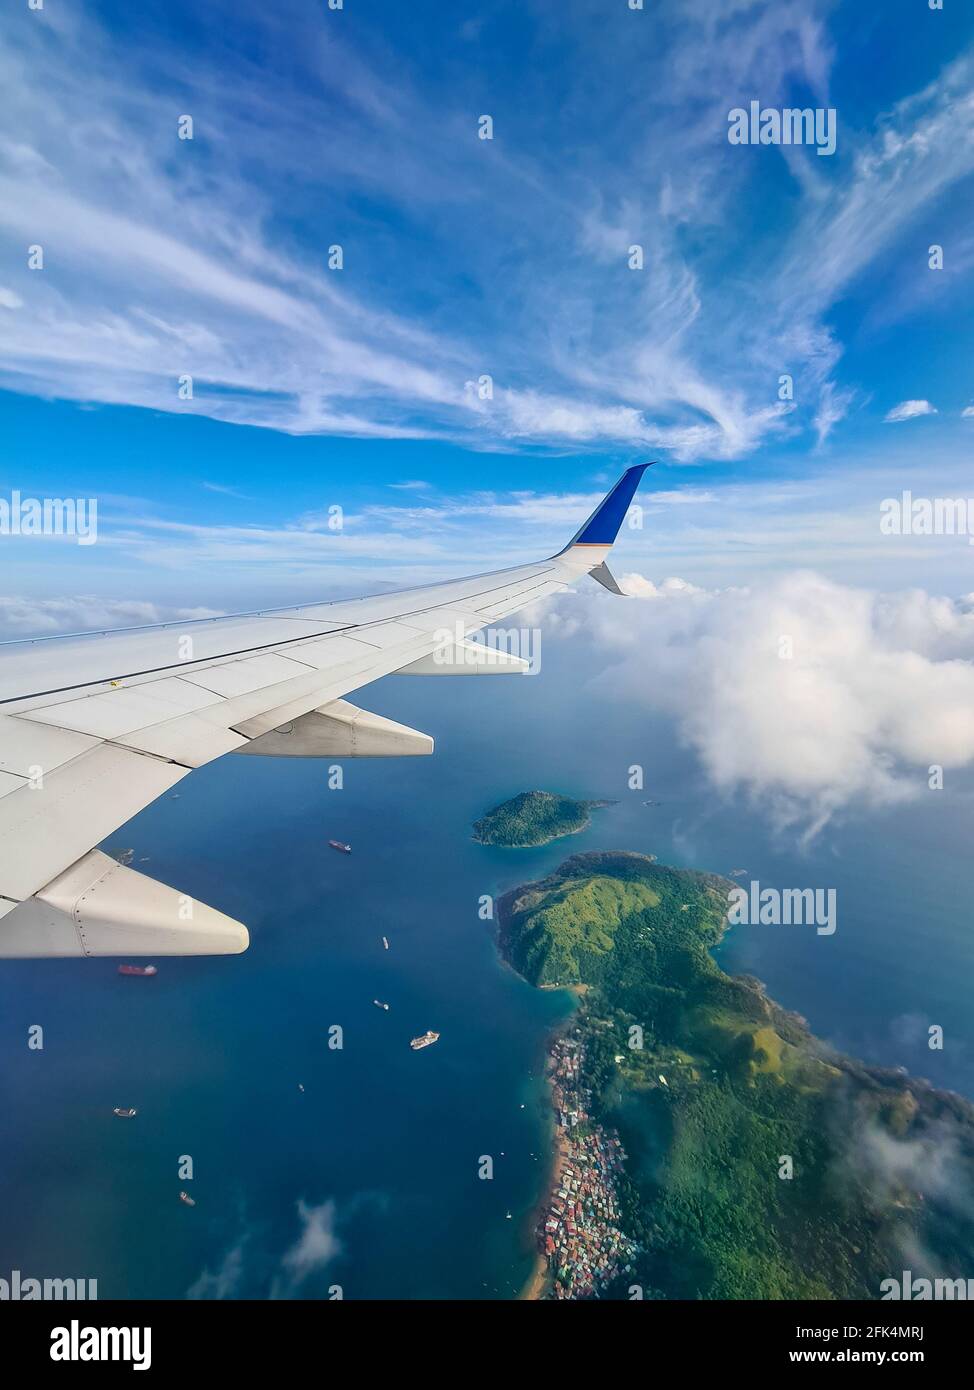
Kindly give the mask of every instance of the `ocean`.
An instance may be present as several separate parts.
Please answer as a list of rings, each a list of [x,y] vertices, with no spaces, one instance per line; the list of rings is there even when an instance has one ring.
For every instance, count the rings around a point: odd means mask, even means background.
[[[433,758],[346,762],[343,789],[330,791],[324,764],[231,756],[196,772],[107,843],[134,850],[134,866],[248,922],[251,950],[236,959],[159,960],[155,979],[120,978],[116,961],[0,962],[0,1143],[0,1275],[97,1278],[100,1298],[252,1297],[484,1299],[516,1297],[532,1265],[532,1215],[548,1172],[550,1123],[542,1072],[547,1034],[573,1007],[566,993],[534,991],[500,961],[479,900],[544,874],[575,851],[609,848],[652,852],[663,862],[724,873],[742,866],[765,887],[835,887],[839,926],[830,938],[805,927],[735,927],[718,952],[723,968],[757,974],[780,1003],[803,1014],[818,1035],[874,1063],[905,1067],[941,1085],[974,1096],[974,1026],[968,1006],[974,949],[968,918],[974,869],[966,844],[972,789],[959,786],[889,809],[846,816],[802,849],[795,832],[777,831],[761,807],[717,797],[669,726],[613,704],[579,678],[571,646],[551,639],[539,678],[389,678],[355,695],[355,702],[436,735]],[[532,787],[613,800],[584,833],[534,851],[506,851],[474,844],[470,823],[497,801]],[[432,1027],[442,1038],[416,1054],[408,1040]],[[644,789],[630,792],[627,769],[635,762],[647,769]],[[931,1024],[944,1028],[943,1051],[926,1046]],[[27,1048],[29,1027],[43,1026],[43,1050]],[[352,843],[351,857],[328,849],[330,837]],[[135,1119],[114,1118],[113,1106],[137,1106]]]

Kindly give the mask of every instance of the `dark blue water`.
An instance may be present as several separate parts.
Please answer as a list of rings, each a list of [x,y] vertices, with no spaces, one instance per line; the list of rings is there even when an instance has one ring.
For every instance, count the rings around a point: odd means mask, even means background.
[[[968,1004],[974,970],[970,797],[961,791],[931,793],[895,811],[863,815],[826,830],[807,852],[774,832],[758,808],[716,801],[669,728],[612,704],[578,678],[570,650],[550,641],[540,678],[390,679],[356,695],[357,702],[436,735],[434,758],[346,762],[344,790],[329,791],[324,766],[309,762],[229,757],[194,774],[109,842],[135,848],[137,867],[249,923],[252,947],[242,958],[161,961],[156,979],[121,979],[113,962],[0,962],[0,1044],[2,1050],[0,1271],[98,1278],[100,1296],[183,1297],[191,1289],[234,1296],[322,1296],[339,1284],[347,1297],[512,1297],[530,1265],[530,1217],[545,1175],[549,1121],[540,1076],[546,1032],[571,1009],[564,994],[533,991],[498,961],[489,925],[478,919],[478,898],[542,874],[576,849],[627,848],[656,853],[662,861],[726,872],[741,865],[766,886],[835,886],[839,926],[832,938],[801,927],[740,927],[721,947],[722,964],[764,977],[774,998],[806,1015],[816,1032],[872,1061],[905,1066],[943,1085],[974,1095],[974,1029]],[[489,805],[531,786],[618,800],[584,834],[537,851],[504,852],[472,844],[469,824]],[[414,1054],[407,1041],[430,1027],[443,1034],[438,1045]],[[646,790],[628,791],[627,768],[637,761],[646,767]],[[929,1023],[945,1028],[944,1052],[927,1050]],[[28,1026],[44,1026],[44,1051],[27,1050]],[[493,1156],[494,1181],[477,1179],[480,1156]],[[329,837],[353,843],[351,858],[326,848]],[[114,1105],[137,1105],[136,1120],[114,1119]],[[193,1157],[193,1181],[178,1177],[180,1155]],[[332,1026],[343,1029],[342,1050],[327,1047]],[[182,1188],[197,1200],[192,1210],[177,1201]]]

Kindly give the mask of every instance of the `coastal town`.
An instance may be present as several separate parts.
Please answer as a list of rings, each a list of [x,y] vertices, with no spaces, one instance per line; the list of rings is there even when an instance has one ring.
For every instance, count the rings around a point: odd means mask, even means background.
[[[589,1117],[590,1092],[583,1085],[584,1044],[580,1038],[563,1036],[554,1041],[549,1056],[549,1074],[557,1126],[557,1152],[554,1180],[538,1229],[539,1249],[547,1264],[548,1277],[544,1296],[565,1301],[596,1297],[614,1280],[631,1269],[639,1246],[620,1230],[617,1179],[627,1158],[618,1135],[594,1122]]]

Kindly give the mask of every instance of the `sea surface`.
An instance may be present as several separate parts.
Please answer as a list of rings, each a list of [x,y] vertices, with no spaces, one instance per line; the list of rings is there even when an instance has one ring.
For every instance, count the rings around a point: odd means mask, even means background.
[[[974,1096],[972,788],[924,794],[897,809],[850,815],[803,848],[795,831],[777,830],[761,805],[718,798],[670,727],[607,698],[604,682],[586,683],[569,645],[550,640],[537,678],[389,678],[356,694],[355,702],[436,735],[433,758],[345,762],[343,789],[331,791],[323,763],[230,756],[191,775],[106,844],[134,850],[134,866],[249,923],[252,946],[241,958],[161,960],[155,979],[119,978],[115,961],[0,962],[0,1274],[96,1278],[100,1297],[300,1297],[486,1299],[515,1297],[531,1268],[531,1218],[547,1175],[550,1123],[542,1076],[546,1035],[573,1007],[567,994],[533,990],[501,963],[479,899],[544,874],[576,850],[624,848],[656,854],[661,861],[725,873],[740,866],[767,887],[835,887],[839,928],[830,938],[805,927],[735,927],[718,952],[724,968],[757,974],[782,1004],[805,1015],[814,1031],[847,1051]],[[584,833],[534,851],[506,851],[473,844],[469,826],[488,806],[531,787],[615,800]],[[408,1039],[431,1027],[441,1042],[415,1054]],[[930,1024],[944,1028],[943,1051],[926,1046]],[[44,1049],[28,1050],[28,1028],[42,1025]],[[628,769],[645,767],[644,789],[629,790]],[[328,849],[329,837],[352,843],[351,857]],[[113,1106],[137,1106],[136,1119],[115,1119]],[[493,1179],[479,1178],[485,1157],[493,1161]],[[336,1025],[344,1046],[328,1047]]]

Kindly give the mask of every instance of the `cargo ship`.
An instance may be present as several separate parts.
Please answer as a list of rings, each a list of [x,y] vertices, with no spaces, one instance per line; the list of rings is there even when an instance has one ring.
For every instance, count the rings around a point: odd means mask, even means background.
[[[157,969],[156,965],[141,966],[126,964],[118,965],[118,973],[125,976],[153,976],[157,974]]]
[[[378,1000],[379,999],[373,999],[373,1004],[379,1008],[388,1011],[390,1006],[389,1004]]]
[[[387,937],[383,935],[381,939],[384,949],[387,950],[389,949],[389,945]]]
[[[428,1047],[437,1041],[440,1037],[440,1033],[430,1030],[421,1036],[413,1039],[410,1043],[410,1047],[414,1050],[419,1050]]]
[[[351,854],[352,850],[351,845],[335,840],[329,840],[328,843],[330,847],[345,854]]]
[[[130,1118],[136,1116],[137,1112],[136,1108],[132,1107],[125,1108],[123,1107],[115,1107],[113,1110],[114,1115],[121,1118]]]

